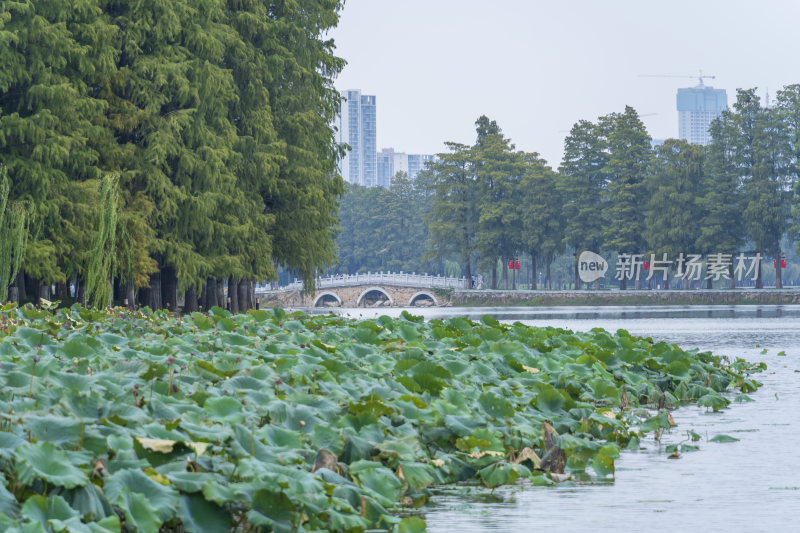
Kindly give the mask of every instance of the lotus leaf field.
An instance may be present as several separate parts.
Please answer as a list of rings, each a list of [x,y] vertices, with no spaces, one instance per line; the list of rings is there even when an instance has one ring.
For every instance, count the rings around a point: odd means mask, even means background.
[[[134,532],[315,531],[424,531],[418,508],[426,502],[431,486],[470,480],[491,488],[524,480],[533,485],[548,485],[569,475],[582,482],[612,476],[620,448],[636,448],[643,438],[657,438],[674,424],[668,409],[690,402],[715,410],[727,407],[734,386],[744,394],[760,386],[748,375],[764,366],[681,349],[674,345],[600,330],[585,333],[502,324],[487,316],[477,323],[461,318],[425,321],[404,313],[401,317],[356,321],[329,315],[287,314],[280,309],[233,315],[219,308],[180,317],[147,311],[19,308],[9,305],[0,310],[0,531]]]

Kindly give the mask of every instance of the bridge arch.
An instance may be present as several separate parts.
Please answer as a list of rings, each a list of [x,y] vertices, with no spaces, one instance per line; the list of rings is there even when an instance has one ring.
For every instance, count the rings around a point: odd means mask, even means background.
[[[313,307],[327,307],[326,303],[331,302],[336,302],[337,307],[341,307],[343,304],[342,299],[334,292],[330,291],[326,291],[318,294],[314,300]]]
[[[358,298],[356,303],[356,307],[362,307],[365,302],[365,300],[372,299],[376,300],[381,299],[388,301],[390,305],[394,306],[394,300],[386,290],[380,287],[374,286],[367,289],[360,294]],[[373,298],[367,298],[368,296]]]
[[[437,306],[439,305],[435,297],[431,292],[427,291],[419,291],[414,294],[410,299],[408,305],[410,308],[418,304],[416,302],[424,300],[428,300],[432,301],[432,305]]]

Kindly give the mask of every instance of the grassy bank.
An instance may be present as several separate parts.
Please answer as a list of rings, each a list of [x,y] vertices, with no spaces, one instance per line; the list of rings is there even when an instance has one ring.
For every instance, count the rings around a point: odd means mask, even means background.
[[[686,352],[673,345],[597,330],[587,333],[501,324],[487,316],[477,324],[462,318],[426,321],[404,313],[399,319],[356,320],[261,310],[234,316],[221,309],[180,318],[161,313],[67,309],[53,311],[7,306],[0,313],[0,529],[11,531],[190,531],[363,531],[369,529],[408,532],[425,530],[418,508],[427,501],[429,486],[475,479],[489,488],[527,478],[533,485],[549,485],[570,475],[579,479],[613,476],[618,451],[669,430],[674,423],[668,410],[687,402],[721,410],[731,402],[725,391],[738,387],[741,399],[760,385],[747,375],[764,367],[705,353]]]

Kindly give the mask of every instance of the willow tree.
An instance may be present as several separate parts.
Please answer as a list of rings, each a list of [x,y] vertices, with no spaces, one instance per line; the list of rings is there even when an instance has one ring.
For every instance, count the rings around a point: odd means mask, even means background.
[[[93,247],[86,279],[86,299],[96,308],[101,308],[109,305],[112,294],[112,284],[111,280],[113,264],[116,253],[116,238],[118,203],[118,177],[108,175],[103,179],[101,191],[97,227],[97,236]]]
[[[7,300],[9,285],[14,281],[21,266],[24,255],[27,238],[27,214],[24,206],[17,202],[9,204],[8,200],[10,187],[5,167],[0,167],[0,302]]]

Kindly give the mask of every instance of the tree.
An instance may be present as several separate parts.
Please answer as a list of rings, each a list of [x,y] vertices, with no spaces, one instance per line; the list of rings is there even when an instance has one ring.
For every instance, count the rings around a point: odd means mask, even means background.
[[[727,110],[711,123],[710,129],[711,141],[706,148],[705,166],[701,181],[701,192],[697,200],[702,215],[699,221],[699,231],[695,245],[701,253],[730,253],[732,258],[745,242],[744,220],[742,216],[744,199],[739,175],[736,166],[734,116]],[[735,287],[732,262],[729,274],[731,288]]]
[[[576,253],[574,264],[575,290],[579,289],[581,281],[578,275],[577,254],[585,249],[598,253],[603,246],[604,208],[607,197],[606,189],[608,180],[607,168],[609,156],[604,135],[599,125],[581,119],[574,125],[566,138],[563,160],[559,170],[560,176],[557,182],[563,203],[564,240],[566,244],[574,249]]]
[[[550,266],[557,254],[563,252],[565,219],[563,195],[558,185],[559,177],[537,153],[522,153],[518,155],[524,163],[524,168],[517,197],[522,207],[522,247],[531,255],[532,275],[532,288],[536,290],[536,262],[544,264],[546,268],[546,287],[552,289]]]
[[[651,155],[650,139],[637,113],[633,108],[626,106],[624,113],[615,113],[602,118],[601,125],[606,132],[609,155],[606,171],[609,178],[607,190],[607,205],[605,211],[605,225],[603,235],[606,248],[622,253],[640,253],[644,251],[644,212],[642,208],[644,196],[643,184]],[[626,289],[626,280],[624,275],[620,282],[620,289]],[[641,280],[637,274],[637,289]]]
[[[477,140],[471,151],[472,164],[476,180],[479,216],[476,237],[476,248],[480,258],[481,266],[492,271],[492,288],[496,288],[496,261],[501,260],[504,286],[508,290],[508,271],[505,267],[506,261],[513,259],[521,244],[521,208],[518,197],[519,185],[522,173],[522,160],[513,150],[513,146],[507,138],[503,137],[502,132],[496,122],[482,115],[476,122]]]
[[[666,253],[668,257],[674,257],[693,248],[698,237],[698,221],[702,218],[701,201],[701,182],[703,178],[704,154],[702,147],[690,144],[683,140],[669,139],[655,149],[649,172],[645,179],[645,186],[647,201],[645,205],[645,217],[646,221],[644,235],[648,247],[659,259],[661,254]],[[669,286],[668,276],[664,288]]]
[[[469,146],[448,142],[444,144],[449,151],[438,155],[436,161],[430,165],[431,177],[429,185],[432,191],[432,200],[431,211],[425,218],[429,225],[430,238],[428,256],[441,258],[448,254],[453,254],[458,258],[466,278],[471,284],[473,255],[476,250],[476,236],[478,229],[478,218],[477,189],[472,167],[472,159]]]
[[[743,215],[745,227],[757,250],[763,253],[765,257],[773,257],[778,265],[780,261],[780,240],[789,226],[790,203],[791,147],[788,133],[780,119],[780,110],[776,108],[762,108],[754,89],[738,90],[733,116],[735,128],[734,159],[739,178],[744,188],[744,206]],[[782,288],[781,269],[776,270],[776,288]],[[763,288],[762,280],[759,272],[756,288]]]

